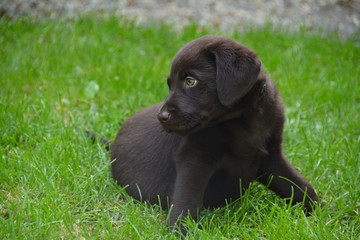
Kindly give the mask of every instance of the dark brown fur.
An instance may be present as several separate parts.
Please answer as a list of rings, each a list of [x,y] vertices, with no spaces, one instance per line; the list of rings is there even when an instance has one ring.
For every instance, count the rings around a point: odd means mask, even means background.
[[[311,211],[313,204],[318,198],[313,188],[291,165],[284,155],[282,149],[282,139],[285,116],[283,104],[274,84],[267,76],[256,54],[244,46],[226,38],[206,36],[190,42],[178,52],[173,61],[168,79],[170,90],[166,100],[133,116],[122,126],[113,144],[111,158],[115,160],[112,165],[112,175],[119,185],[128,186],[125,191],[138,200],[147,200],[154,204],[160,202],[163,208],[167,208],[169,200],[173,207],[170,216],[170,223],[173,227],[179,217],[191,215],[196,220],[198,211],[203,207],[212,208],[222,206],[230,199],[234,200],[240,197],[239,178],[244,191],[251,181],[257,180],[264,184],[269,184],[269,188],[281,197],[289,198],[293,195],[293,204],[303,201],[307,211]],[[184,86],[184,81],[188,76],[199,81],[195,87]]]

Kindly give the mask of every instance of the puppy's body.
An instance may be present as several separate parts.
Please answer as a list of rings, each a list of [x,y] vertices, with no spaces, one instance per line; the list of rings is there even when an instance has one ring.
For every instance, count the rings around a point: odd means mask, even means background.
[[[180,215],[185,216],[189,214],[196,219],[198,210],[202,207],[216,207],[224,205],[226,201],[240,197],[241,186],[245,191],[251,181],[258,180],[264,184],[270,183],[269,188],[282,197],[293,197],[293,203],[303,202],[308,211],[312,211],[312,201],[317,201],[317,196],[310,184],[299,175],[285,158],[282,151],[282,139],[284,120],[283,104],[272,81],[266,75],[256,54],[245,47],[231,40],[217,37],[203,37],[188,44],[175,56],[168,79],[170,90],[169,95],[164,102],[136,114],[123,125],[116,138],[112,150],[112,159],[116,159],[112,165],[113,176],[119,185],[127,186],[126,191],[137,200],[148,200],[152,203],[160,203],[165,209],[169,200],[173,207],[170,217],[170,224],[174,225]],[[304,191],[308,193],[304,198]]]
[[[153,204],[159,203],[158,195],[162,201],[161,204],[165,209],[167,206],[167,196],[170,196],[173,191],[176,173],[174,159],[176,155],[176,151],[182,138],[174,133],[166,133],[157,118],[161,103],[150,108],[144,110],[136,114],[127,121],[122,127],[117,136],[112,149],[112,159],[117,159],[112,165],[112,173],[114,178],[120,186],[130,185],[125,189],[130,195],[139,200],[148,200]]]

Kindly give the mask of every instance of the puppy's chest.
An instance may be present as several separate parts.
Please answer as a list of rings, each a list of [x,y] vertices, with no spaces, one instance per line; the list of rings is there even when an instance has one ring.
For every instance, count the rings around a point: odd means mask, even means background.
[[[251,127],[247,126],[237,126],[232,132],[232,136],[233,141],[231,145],[232,145],[232,150],[234,154],[239,157],[249,157],[254,156],[260,154],[266,154],[267,152],[265,145],[268,136],[268,132],[264,129],[256,128],[255,126]]]

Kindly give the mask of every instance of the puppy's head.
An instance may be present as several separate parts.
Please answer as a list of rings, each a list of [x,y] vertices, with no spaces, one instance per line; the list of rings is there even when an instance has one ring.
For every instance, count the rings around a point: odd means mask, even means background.
[[[220,37],[206,36],[192,41],[179,50],[172,63],[171,69],[167,81],[169,88],[169,94],[158,114],[158,118],[166,131],[173,131],[183,135],[189,134],[211,125],[224,115],[231,111],[234,106],[249,92],[256,82],[261,68],[261,63],[256,54],[244,46],[232,40]]]

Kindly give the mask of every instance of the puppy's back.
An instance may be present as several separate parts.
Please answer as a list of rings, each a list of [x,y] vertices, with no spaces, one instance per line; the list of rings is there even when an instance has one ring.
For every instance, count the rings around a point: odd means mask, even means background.
[[[127,186],[126,190],[128,194],[140,201],[148,200],[153,204],[158,203],[158,194],[161,199],[161,205],[166,209],[166,197],[171,196],[176,174],[175,170],[174,159],[181,139],[178,135],[165,132],[157,119],[157,115],[162,104],[159,104],[144,110],[136,114],[126,121],[118,133],[112,148],[111,159],[115,161],[112,164],[112,175],[119,185],[123,187]]]

